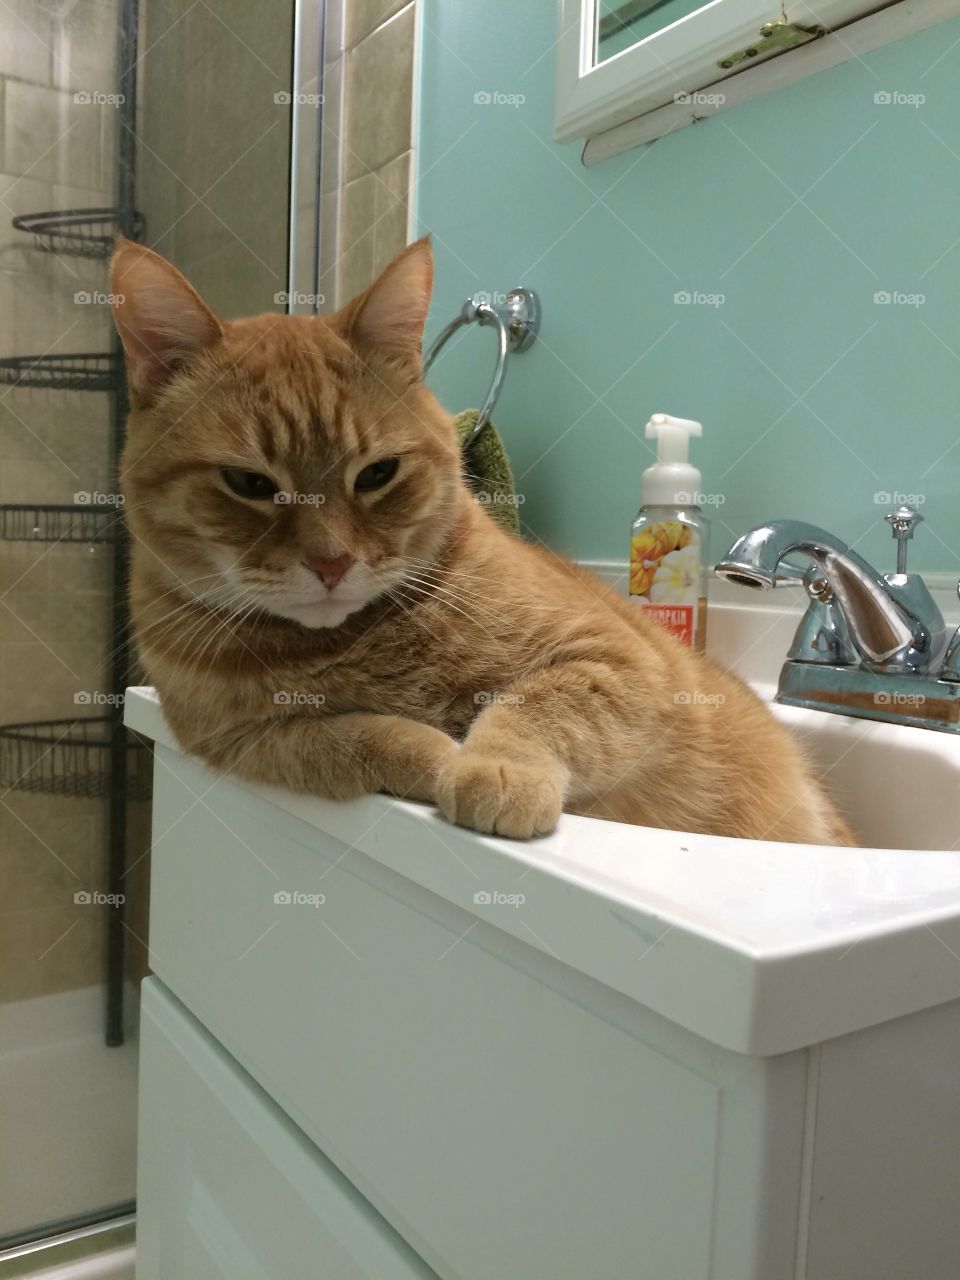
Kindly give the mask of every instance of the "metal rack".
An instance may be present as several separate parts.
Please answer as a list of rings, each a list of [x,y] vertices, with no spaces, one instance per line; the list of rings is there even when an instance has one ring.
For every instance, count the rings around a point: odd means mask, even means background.
[[[107,258],[111,253],[117,233],[122,231],[123,216],[121,210],[110,207],[43,211],[16,216],[11,220],[14,228],[32,234],[37,248],[52,252],[97,259]],[[133,212],[133,239],[140,239],[145,225],[141,213]]]
[[[49,795],[102,798],[108,796],[111,783],[110,755],[113,722],[111,716],[91,716],[73,720],[52,720],[0,726],[0,784],[3,788]],[[126,781],[129,799],[149,799],[151,780],[151,752],[140,739],[130,734],[126,747],[127,757]]]
[[[121,507],[112,503],[94,506],[85,504],[0,504],[0,541],[35,541],[39,542],[96,544],[116,542],[122,535]]]
[[[122,376],[122,365],[115,353],[81,353],[59,354],[47,354],[0,358],[0,382],[15,386],[80,391],[107,391],[115,389]]]
[[[149,796],[151,772],[148,749],[123,725],[123,693],[129,681],[130,631],[126,593],[128,542],[118,503],[12,504],[0,507],[0,540],[113,544],[110,687],[103,715],[0,726],[0,784],[45,795],[103,797],[108,803],[107,889],[120,904],[107,914],[105,1043],[112,1046],[123,1044],[124,907],[122,895],[126,865],[127,805]],[[138,0],[121,0],[120,12],[117,171],[117,197],[115,207],[47,211],[15,216],[13,226],[33,238],[43,251],[102,259],[109,255],[117,232],[132,240],[143,239],[144,218],[134,207],[136,145]],[[115,334],[108,352],[13,356],[0,359],[0,382],[18,387],[110,394],[113,485],[116,492],[128,409],[120,343]]]

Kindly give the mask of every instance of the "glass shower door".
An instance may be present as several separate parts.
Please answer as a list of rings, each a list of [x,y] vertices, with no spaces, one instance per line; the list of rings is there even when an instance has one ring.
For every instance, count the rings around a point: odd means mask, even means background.
[[[126,540],[117,472],[126,414],[123,371],[111,321],[107,262],[118,230],[168,256],[224,315],[286,309],[291,286],[290,159],[295,100],[291,79],[295,33],[308,54],[323,8],[295,23],[294,4],[233,0],[8,0],[0,6],[0,79],[4,124],[0,152],[0,767],[0,1247],[129,1211],[135,1195],[138,986],[148,969],[149,763],[145,747],[122,729],[122,689],[137,674],[125,614]],[[299,232],[299,280],[308,279],[309,235]]]

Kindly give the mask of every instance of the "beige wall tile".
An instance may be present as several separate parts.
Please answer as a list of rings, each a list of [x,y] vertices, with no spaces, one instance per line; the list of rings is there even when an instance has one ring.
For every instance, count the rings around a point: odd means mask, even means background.
[[[194,286],[217,312],[227,317],[247,315],[273,310],[283,311],[283,305],[275,302],[276,295],[286,290],[286,282],[273,267],[252,257],[244,245],[232,238],[197,260],[187,256],[177,264]]]
[[[9,912],[70,906],[77,890],[103,888],[105,862],[102,847],[102,824],[77,811],[77,803],[64,797],[50,797],[15,791],[6,796],[0,810],[0,901]]]
[[[53,23],[49,9],[35,0],[5,0],[0,9],[0,74],[45,84],[51,83],[52,61],[50,49],[53,42]]]
[[[408,199],[409,192],[410,152],[385,165],[376,175],[376,187],[373,274],[380,272],[407,243]]]
[[[392,16],[407,4],[409,0],[345,0],[345,42],[347,47],[352,46]]]
[[[184,271],[214,307],[234,316],[273,308],[275,294],[286,289],[289,107],[275,101],[275,95],[289,90],[293,5],[264,6],[251,0],[240,0],[229,6],[192,5],[188,0],[159,0],[147,9],[145,40],[148,51],[143,63],[142,145],[139,158],[141,202],[148,224],[147,239]]]
[[[338,296],[342,304],[367,287],[373,278],[375,208],[377,177],[372,173],[347,184],[341,194],[339,241],[340,258]]]
[[[31,590],[20,584],[9,589],[0,600],[0,643],[28,643],[34,639],[39,643],[49,642],[51,627],[49,612],[49,600],[47,592]]]
[[[340,246],[343,251],[347,251],[355,247],[373,228],[376,215],[375,211],[378,180],[376,174],[370,174],[346,184],[341,195],[340,228]]]
[[[0,1003],[86,986],[101,980],[103,968],[103,942],[106,908],[92,905],[76,905],[71,900],[69,904],[0,914]]]
[[[410,148],[412,99],[414,30],[414,7],[412,3],[398,15],[363,40],[346,54],[346,82],[344,159],[345,177],[349,181],[377,168]]]
[[[106,544],[61,543],[47,559],[55,586],[63,581],[70,597],[70,608],[75,602],[72,597],[90,592],[109,599],[112,569],[113,549]]]
[[[29,542],[4,542],[0,559],[0,595],[17,584],[36,591],[44,590],[48,587],[50,559],[46,553],[49,548],[42,543]]]
[[[104,654],[102,650],[81,650],[75,647],[68,652],[68,665],[52,655],[32,637],[29,642],[4,644],[1,650],[5,668],[16,672],[16,681],[5,680],[0,683],[0,723],[19,723],[37,720],[76,718],[77,708],[73,701],[78,690],[102,688],[104,680]]]
[[[102,186],[100,137],[101,117],[104,112],[115,112],[115,107],[75,101],[72,93],[7,79],[5,83],[4,140],[4,162],[5,172],[29,175],[37,179],[64,182],[91,190],[99,190]]]
[[[12,317],[11,303],[17,289],[29,287],[30,275],[40,256],[33,238],[15,229],[12,224],[12,218],[17,215],[56,207],[54,184],[5,172],[0,174],[0,261],[4,270],[0,274],[0,315]],[[4,354],[12,349],[9,338],[3,342]],[[0,99],[3,95],[3,86],[0,80]]]
[[[324,299],[320,307],[321,313],[330,313],[338,308],[337,282],[339,244],[337,227],[340,198],[339,192],[336,191],[321,195],[321,269],[318,288]]]
[[[52,37],[49,41],[53,57],[53,78],[56,86],[72,91],[83,89],[112,93],[117,91],[117,70],[116,59],[118,43],[119,0],[74,0],[72,4],[62,6],[51,14]]]

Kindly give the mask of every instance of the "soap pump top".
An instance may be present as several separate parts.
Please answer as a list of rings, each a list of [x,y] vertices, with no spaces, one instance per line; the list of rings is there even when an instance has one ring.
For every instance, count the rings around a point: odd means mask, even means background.
[[[689,440],[691,436],[702,437],[703,431],[701,422],[655,413],[646,424],[645,437],[657,439],[657,461],[643,472],[641,499],[642,506],[697,507],[702,478],[700,471],[688,462]]]

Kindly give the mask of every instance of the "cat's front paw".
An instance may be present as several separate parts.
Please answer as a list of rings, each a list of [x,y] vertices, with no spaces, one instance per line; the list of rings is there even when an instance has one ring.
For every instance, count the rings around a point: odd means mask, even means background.
[[[438,773],[436,789],[437,804],[444,817],[451,822],[485,833],[518,838],[546,835],[554,829],[561,813],[563,797],[558,781],[543,769],[509,760],[461,751],[448,757],[442,764]]]

